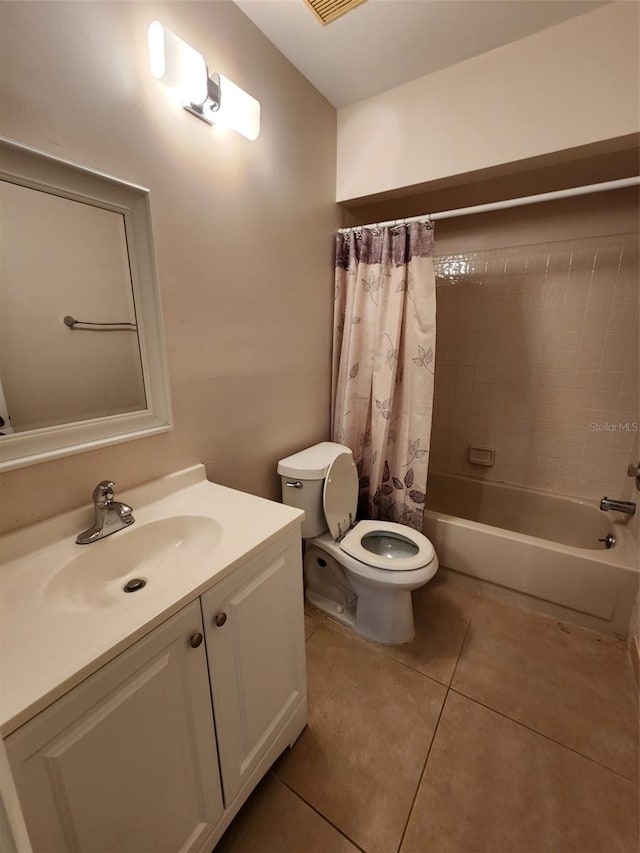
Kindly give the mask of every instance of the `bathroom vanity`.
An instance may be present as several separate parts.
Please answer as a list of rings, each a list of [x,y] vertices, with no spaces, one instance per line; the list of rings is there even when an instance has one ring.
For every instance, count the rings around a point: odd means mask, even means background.
[[[3,689],[0,698],[1,730],[34,852],[109,851],[116,853],[210,851],[270,764],[299,736],[307,720],[300,529],[303,512],[207,482],[201,465],[125,493],[137,519],[135,525],[91,545],[77,546],[74,539],[91,514],[83,509],[5,537],[1,542],[5,564],[0,567],[0,604],[3,616],[0,661]],[[123,585],[135,578],[146,582],[136,592],[124,593]]]

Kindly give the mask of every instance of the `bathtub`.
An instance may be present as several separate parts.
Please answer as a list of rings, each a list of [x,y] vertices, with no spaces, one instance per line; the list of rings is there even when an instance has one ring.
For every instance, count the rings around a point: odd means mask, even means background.
[[[459,476],[431,472],[429,476],[423,531],[433,543],[443,570],[503,597],[514,599],[544,613],[625,639],[640,577],[637,549],[627,525],[628,518],[617,513],[603,513],[595,504],[517,487]],[[601,541],[609,532],[615,536],[616,544],[608,550]]]

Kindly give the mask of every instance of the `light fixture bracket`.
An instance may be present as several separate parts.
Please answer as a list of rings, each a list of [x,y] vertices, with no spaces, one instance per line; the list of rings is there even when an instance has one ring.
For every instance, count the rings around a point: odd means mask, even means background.
[[[191,102],[183,104],[184,109],[211,125],[215,124],[215,113],[219,110],[221,102],[221,91],[220,78],[218,74],[215,74],[211,77],[207,76],[207,97],[201,104]]]

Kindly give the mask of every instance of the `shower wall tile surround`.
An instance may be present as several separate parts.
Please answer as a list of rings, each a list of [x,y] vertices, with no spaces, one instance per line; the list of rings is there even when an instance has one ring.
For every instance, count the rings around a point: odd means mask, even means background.
[[[638,234],[634,233],[593,239],[533,245],[437,258],[437,341],[435,395],[430,468],[437,471],[479,477],[591,499],[610,492],[618,497],[621,476],[638,450],[639,403],[638,398]],[[466,461],[469,444],[488,445],[496,449],[495,467],[483,468]]]

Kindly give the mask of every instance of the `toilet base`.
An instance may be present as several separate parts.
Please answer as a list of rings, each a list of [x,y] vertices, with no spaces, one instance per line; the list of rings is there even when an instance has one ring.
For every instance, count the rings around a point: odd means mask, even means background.
[[[310,604],[333,620],[352,630],[365,639],[385,645],[398,645],[410,642],[415,636],[412,608],[411,593],[396,594],[396,599],[401,597],[402,601],[394,600],[389,607],[381,606],[379,598],[372,602],[366,597],[357,599],[355,608],[344,606],[307,588],[305,598]]]
[[[331,618],[368,640],[387,645],[398,645],[410,642],[415,635],[412,604],[411,589],[399,590],[397,586],[384,589],[380,585],[347,571],[333,555],[312,541],[306,544],[304,560],[305,594],[307,601]]]
[[[415,636],[412,601],[412,592],[392,590],[388,593],[377,587],[374,592],[368,584],[363,584],[360,578],[350,576],[350,582],[358,597],[357,601],[354,630],[363,637],[386,645],[397,645],[409,643]]]
[[[355,630],[355,608],[351,607],[347,607],[315,592],[307,588],[305,592],[305,598],[310,604],[325,614],[330,618],[344,625],[352,630]]]

